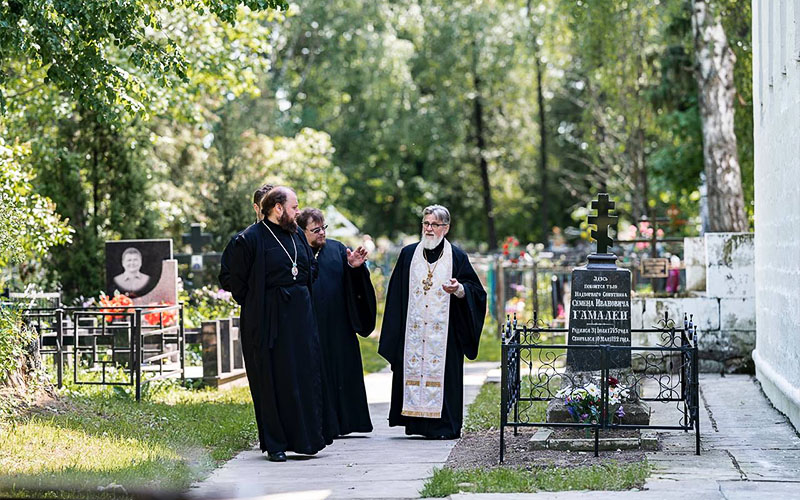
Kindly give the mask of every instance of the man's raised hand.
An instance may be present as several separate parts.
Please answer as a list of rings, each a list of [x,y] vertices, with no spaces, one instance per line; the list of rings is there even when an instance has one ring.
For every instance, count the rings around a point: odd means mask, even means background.
[[[355,268],[360,266],[366,262],[367,260],[368,251],[362,246],[359,246],[355,251],[351,251],[348,247],[346,250],[348,263],[351,267]]]

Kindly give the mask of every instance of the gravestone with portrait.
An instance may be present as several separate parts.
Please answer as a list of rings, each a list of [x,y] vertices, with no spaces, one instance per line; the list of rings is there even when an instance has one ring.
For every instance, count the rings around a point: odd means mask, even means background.
[[[145,240],[119,240],[106,242],[106,293],[111,297],[117,292],[128,295],[136,305],[177,304],[178,285],[177,261],[172,258],[172,239],[147,239]]]
[[[112,297],[117,293],[127,295],[135,306],[148,306],[164,304],[178,304],[177,261],[172,258],[172,239],[144,239],[142,240],[126,240],[106,241],[106,294]],[[129,347],[128,332],[119,328],[114,334],[114,343],[115,347]],[[115,361],[122,365],[127,365],[127,357],[123,354],[116,354]],[[170,351],[174,350],[174,346],[168,345],[165,350]],[[149,342],[157,341],[158,337],[149,337]]]

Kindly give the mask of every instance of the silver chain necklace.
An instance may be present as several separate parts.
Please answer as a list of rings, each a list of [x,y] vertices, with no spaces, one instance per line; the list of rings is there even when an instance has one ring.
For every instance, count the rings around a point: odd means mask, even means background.
[[[288,251],[283,245],[271,229],[263,219],[262,224],[267,228],[279,244],[289,258],[292,263],[291,273],[293,277],[293,281],[297,279],[298,272],[297,263],[297,251],[296,244],[292,235],[291,237],[294,248],[294,252],[295,256],[293,260],[291,256]]]

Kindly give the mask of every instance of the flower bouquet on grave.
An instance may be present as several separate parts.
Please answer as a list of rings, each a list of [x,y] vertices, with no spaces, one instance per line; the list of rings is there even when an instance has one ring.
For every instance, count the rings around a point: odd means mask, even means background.
[[[525,250],[520,247],[520,243],[518,239],[512,236],[508,236],[505,240],[502,246],[503,256],[506,259],[510,260],[510,262],[515,264],[525,257],[526,253]]]
[[[176,324],[177,314],[176,310],[163,311],[158,309],[143,315],[143,319],[145,323],[151,326],[160,326],[164,327],[173,326]],[[163,301],[158,304],[160,306],[168,306],[174,304]]]
[[[113,297],[109,297],[104,293],[102,291],[99,297],[98,304],[104,308],[100,310],[103,313],[107,313],[103,316],[108,324],[116,320],[120,320],[125,318],[126,316],[110,314],[109,313],[122,313],[133,312],[133,309],[125,306],[133,306],[133,302],[131,298],[116,291]]]
[[[575,422],[596,424],[601,420],[602,406],[601,388],[594,382],[589,382],[581,386],[566,387],[556,392],[556,397],[562,398],[569,414]],[[625,414],[622,402],[630,398],[631,394],[630,389],[620,384],[618,379],[614,377],[608,377],[608,392],[607,396],[609,407],[608,424],[612,423],[615,416],[620,424]]]

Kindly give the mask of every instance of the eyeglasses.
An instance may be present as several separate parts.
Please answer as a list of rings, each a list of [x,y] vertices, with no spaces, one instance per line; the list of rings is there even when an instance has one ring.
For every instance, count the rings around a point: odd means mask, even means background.
[[[315,234],[319,234],[319,233],[327,230],[328,226],[329,225],[324,225],[310,230],[310,232],[314,233]]]
[[[441,227],[447,226],[448,224],[437,223],[433,223],[425,221],[423,221],[421,225],[425,228],[430,228],[437,229]]]

